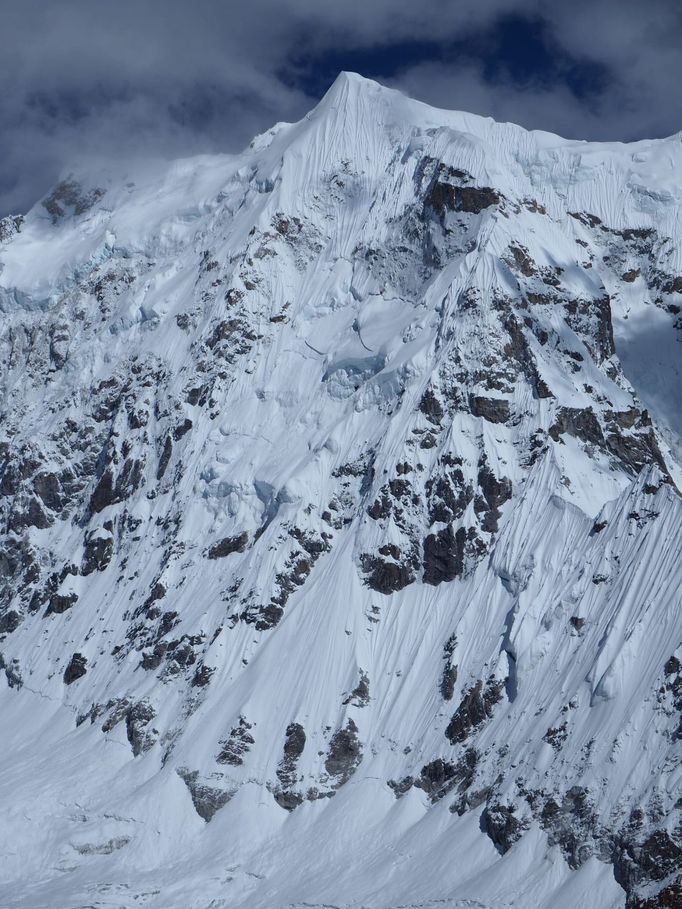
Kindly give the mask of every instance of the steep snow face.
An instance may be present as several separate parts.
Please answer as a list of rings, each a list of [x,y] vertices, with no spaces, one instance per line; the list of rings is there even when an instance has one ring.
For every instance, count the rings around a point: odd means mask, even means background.
[[[434,110],[356,76],[343,74],[317,108],[297,125],[280,124],[237,157],[206,157],[110,177],[69,176],[25,217],[0,222],[0,521],[0,648],[3,749],[0,761],[3,907],[358,907],[651,907],[676,905],[682,861],[682,646],[680,341],[682,337],[681,137],[624,146],[577,143],[460,113]]]

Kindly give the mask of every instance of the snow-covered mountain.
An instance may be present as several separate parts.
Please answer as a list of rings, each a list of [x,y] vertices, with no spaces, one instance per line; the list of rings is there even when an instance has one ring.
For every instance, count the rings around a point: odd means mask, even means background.
[[[0,717],[0,905],[5,909],[145,908],[150,909],[351,909],[652,908],[682,906],[682,405],[682,136],[627,145],[575,142],[470,115],[433,109],[354,75],[342,74],[319,105],[298,124],[279,124],[238,156],[204,157],[122,173],[68,176],[26,216],[0,221]]]

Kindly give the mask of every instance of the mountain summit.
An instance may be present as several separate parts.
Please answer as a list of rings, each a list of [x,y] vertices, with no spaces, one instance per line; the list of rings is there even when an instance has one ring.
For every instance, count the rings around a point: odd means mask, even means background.
[[[629,145],[576,142],[467,114],[435,110],[353,74],[342,74],[318,106],[298,124],[279,124],[236,156],[205,156],[116,175],[68,175],[25,216],[0,221],[0,667],[4,749],[0,758],[1,903],[9,909],[72,909],[76,906],[216,909],[585,907],[643,909],[679,905],[682,864],[682,499],[682,358],[682,144],[678,137]]]

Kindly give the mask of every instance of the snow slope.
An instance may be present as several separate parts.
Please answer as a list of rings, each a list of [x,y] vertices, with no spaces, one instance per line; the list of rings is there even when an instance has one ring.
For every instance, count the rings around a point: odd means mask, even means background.
[[[462,113],[435,110],[352,74],[342,74],[319,105],[300,124],[279,124],[238,156],[202,157],[123,173],[69,175],[25,217],[0,221],[0,640],[4,745],[0,754],[0,905],[6,909],[287,907],[478,908],[677,906],[682,859],[682,643],[680,342],[682,338],[682,136],[627,145],[579,143]]]

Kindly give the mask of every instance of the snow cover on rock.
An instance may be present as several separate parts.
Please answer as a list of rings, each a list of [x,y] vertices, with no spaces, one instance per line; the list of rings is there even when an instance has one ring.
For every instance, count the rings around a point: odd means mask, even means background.
[[[78,906],[220,909],[515,907],[652,907],[679,905],[682,861],[682,591],[681,544],[682,137],[626,145],[573,142],[466,114],[435,110],[352,74],[342,74],[317,108],[298,124],[279,124],[238,156],[200,157],[122,174],[68,175],[31,213],[0,222],[0,650],[3,747],[0,757],[0,904],[9,909],[73,909]]]

